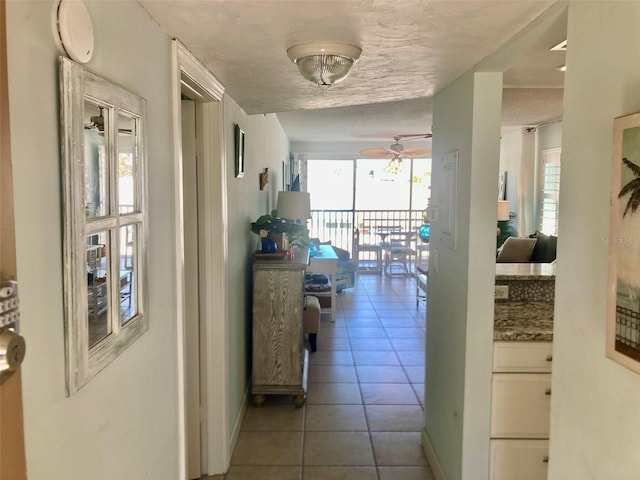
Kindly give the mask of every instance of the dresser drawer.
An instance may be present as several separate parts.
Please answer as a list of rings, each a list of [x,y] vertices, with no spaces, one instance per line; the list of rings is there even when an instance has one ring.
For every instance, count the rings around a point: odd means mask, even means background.
[[[490,447],[490,480],[545,480],[547,477],[548,461],[548,440],[491,440]]]
[[[537,372],[544,373],[551,372],[552,356],[552,342],[494,342],[493,357],[493,372]]]
[[[551,374],[494,374],[492,378],[491,433],[491,438],[531,438],[544,439],[549,437],[551,380]]]

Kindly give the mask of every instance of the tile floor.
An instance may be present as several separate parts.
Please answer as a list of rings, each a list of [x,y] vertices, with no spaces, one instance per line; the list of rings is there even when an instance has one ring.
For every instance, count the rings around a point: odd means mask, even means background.
[[[338,295],[337,321],[333,323],[323,318],[318,338],[318,351],[310,354],[309,381],[306,404],[298,410],[293,405],[292,396],[268,396],[264,406],[257,408],[250,402],[246,412],[228,473],[224,476],[206,477],[212,480],[432,480],[433,476],[421,447],[421,431],[423,419],[425,313],[424,300],[416,307],[415,282],[413,278],[359,275],[356,288],[346,290]]]

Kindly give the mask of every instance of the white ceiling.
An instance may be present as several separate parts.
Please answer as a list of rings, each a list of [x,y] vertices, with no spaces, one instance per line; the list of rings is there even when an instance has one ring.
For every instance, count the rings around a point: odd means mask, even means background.
[[[291,141],[371,141],[373,146],[398,134],[430,132],[433,94],[498,50],[555,2],[522,0],[496,1],[410,0],[138,0],[169,35],[180,40],[222,83],[231,97],[249,114],[276,113]],[[505,69],[503,128],[541,124],[561,118],[563,75],[554,68],[564,64],[564,52],[549,52],[549,48],[566,37],[565,24],[545,30],[537,45]],[[362,56],[346,80],[324,92],[303,78],[286,54],[287,48],[295,44],[322,40],[352,43],[362,47]]]

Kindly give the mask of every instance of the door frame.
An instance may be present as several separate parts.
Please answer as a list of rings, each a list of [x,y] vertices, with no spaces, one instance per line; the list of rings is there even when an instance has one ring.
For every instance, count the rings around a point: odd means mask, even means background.
[[[202,114],[202,163],[203,167],[202,192],[202,238],[200,266],[204,283],[201,287],[201,344],[205,345],[201,352],[200,362],[202,373],[202,452],[203,474],[225,474],[230,462],[229,417],[229,397],[227,271],[228,248],[226,166],[226,148],[224,139],[223,104],[224,87],[176,38],[172,42],[172,102],[173,106],[175,231],[176,241],[176,282],[177,304],[176,308],[178,379],[179,440],[180,450],[179,461],[183,478],[187,479],[185,321],[184,292],[185,285],[184,260],[184,227],[182,211],[183,205],[181,97],[182,84],[186,81],[187,87],[202,97],[202,101],[196,103]]]

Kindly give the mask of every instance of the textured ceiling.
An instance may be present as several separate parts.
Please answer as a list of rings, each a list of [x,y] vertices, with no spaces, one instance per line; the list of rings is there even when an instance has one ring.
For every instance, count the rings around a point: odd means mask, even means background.
[[[432,95],[497,50],[555,2],[551,1],[343,0],[216,0],[138,0],[169,35],[180,40],[226,87],[226,91],[249,114],[287,112],[278,116],[289,138],[294,141],[353,141],[387,139],[401,133],[423,133],[431,130]],[[520,59],[505,72],[505,86],[516,88],[505,95],[504,125],[533,125],[561,117],[563,76],[554,68],[564,63],[564,54],[549,53],[548,48],[564,38],[564,32],[554,32],[536,53]],[[354,43],[362,48],[361,58],[345,81],[325,91],[304,80],[286,54],[287,48],[298,43],[324,40]],[[537,106],[525,105],[525,101],[535,101]]]

